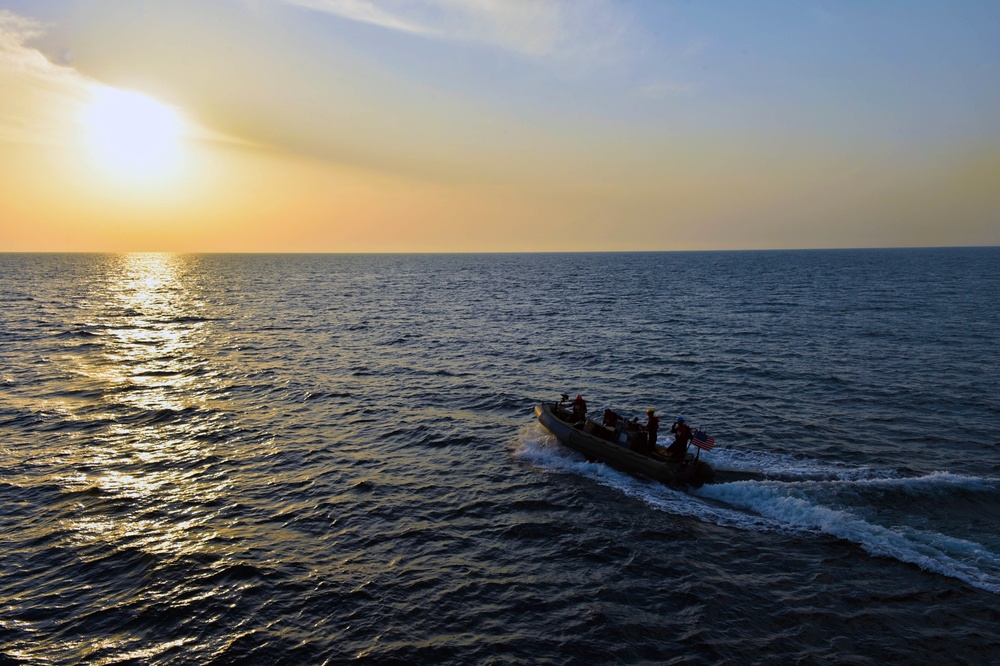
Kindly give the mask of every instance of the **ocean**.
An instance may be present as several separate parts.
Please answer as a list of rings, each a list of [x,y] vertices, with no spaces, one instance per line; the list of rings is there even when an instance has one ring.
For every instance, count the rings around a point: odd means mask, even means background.
[[[998,663],[1000,651],[1000,248],[659,253],[399,255],[0,254],[0,664],[513,664]],[[621,473],[563,447],[534,421],[533,406],[582,392],[593,411],[610,406],[631,417],[655,407],[666,425],[679,415],[716,437],[716,449],[700,456],[720,471],[720,482],[684,492]]]

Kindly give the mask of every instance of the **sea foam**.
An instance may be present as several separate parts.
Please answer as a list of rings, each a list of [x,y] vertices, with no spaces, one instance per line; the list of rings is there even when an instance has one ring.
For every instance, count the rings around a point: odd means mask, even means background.
[[[822,532],[857,544],[872,556],[890,558],[963,581],[982,590],[1000,594],[1000,556],[983,544],[905,525],[882,525],[863,515],[867,506],[858,511],[837,504],[838,492],[861,489],[891,489],[925,495],[961,489],[994,490],[998,485],[996,480],[939,472],[916,477],[901,477],[892,471],[805,459],[767,452],[723,450],[704,457],[726,471],[754,472],[762,479],[709,484],[688,493],[633,477],[601,463],[587,461],[583,456],[563,446],[539,425],[533,424],[522,429],[515,456],[554,473],[581,475],[643,502],[658,510],[732,528],[805,534]]]

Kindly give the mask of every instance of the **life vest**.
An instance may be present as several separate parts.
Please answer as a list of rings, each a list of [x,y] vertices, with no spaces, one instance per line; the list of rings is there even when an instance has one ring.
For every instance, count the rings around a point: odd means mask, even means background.
[[[685,423],[679,423],[672,430],[675,435],[675,441],[686,445],[692,438],[692,433],[690,427]]]

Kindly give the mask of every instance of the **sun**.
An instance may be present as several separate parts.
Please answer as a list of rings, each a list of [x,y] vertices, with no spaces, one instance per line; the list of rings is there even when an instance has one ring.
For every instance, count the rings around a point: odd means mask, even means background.
[[[102,167],[117,177],[127,180],[152,180],[170,175],[179,168],[180,154],[180,139],[184,124],[174,109],[151,98],[137,93],[102,86],[93,89],[91,101],[84,110],[82,119],[94,157]]]

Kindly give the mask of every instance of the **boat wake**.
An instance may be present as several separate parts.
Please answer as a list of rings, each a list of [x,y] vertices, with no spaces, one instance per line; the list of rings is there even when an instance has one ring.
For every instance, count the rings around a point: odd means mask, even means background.
[[[920,476],[904,476],[893,470],[847,465],[758,451],[716,450],[704,456],[715,468],[719,482],[686,493],[630,476],[603,464],[588,462],[580,455],[564,447],[536,423],[523,429],[515,456],[551,472],[585,476],[643,502],[658,510],[732,528],[800,534],[826,534],[855,543],[873,556],[891,558],[961,581],[982,590],[1000,595],[1000,541],[992,527],[1000,516],[1000,480],[937,472]]]

